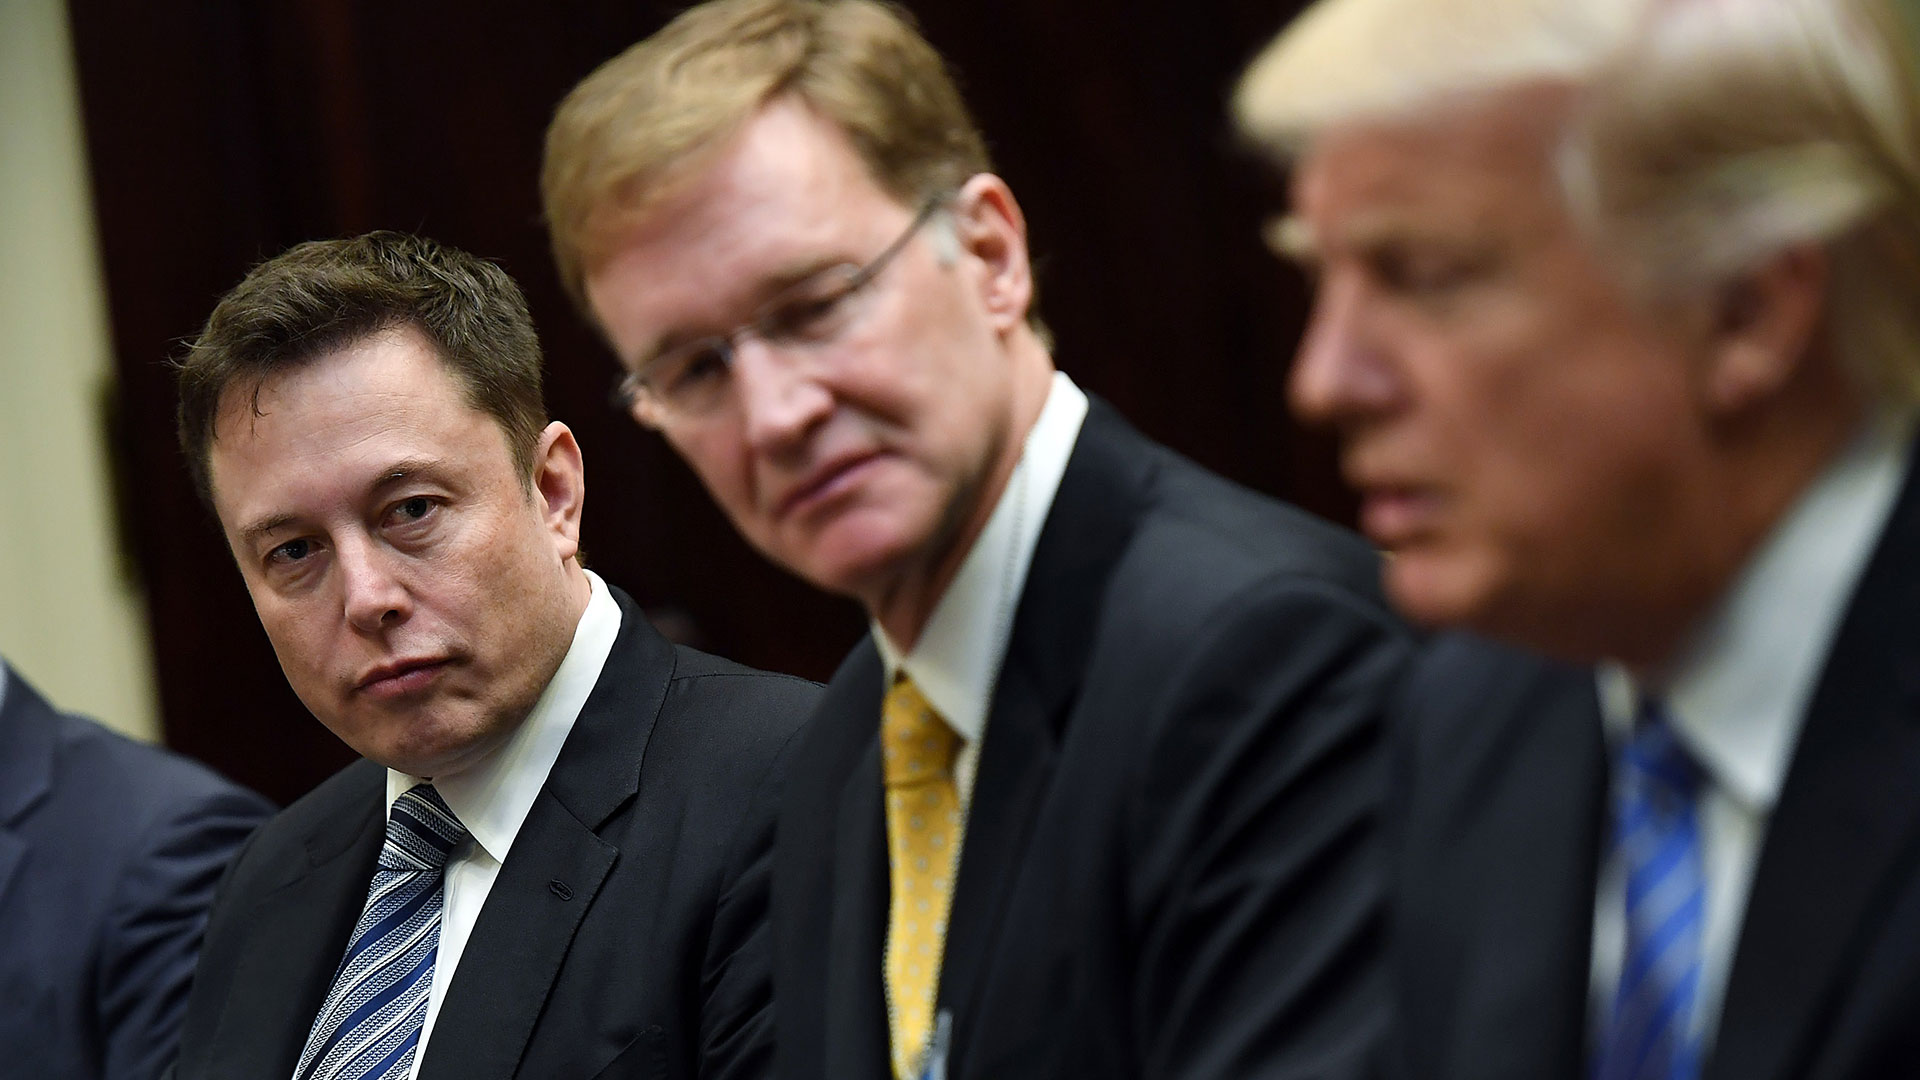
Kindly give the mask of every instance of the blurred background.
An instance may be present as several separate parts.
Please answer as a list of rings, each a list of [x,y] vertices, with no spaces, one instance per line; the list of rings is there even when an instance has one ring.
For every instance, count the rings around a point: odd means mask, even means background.
[[[548,352],[548,409],[575,430],[589,464],[585,543],[592,564],[680,637],[748,663],[824,679],[864,626],[851,604],[817,596],[749,551],[662,442],[607,407],[614,363],[565,301],[548,259],[536,183],[543,130],[557,100],[594,66],[663,24],[682,4],[568,0],[304,0],[154,3],[149,0],[0,0],[0,652],[58,703],[195,756],[284,804],[351,757],[289,692],[216,527],[195,499],[173,443],[170,359],[249,266],[295,242],[382,227],[417,231],[497,260],[524,285]],[[1238,69],[1302,4],[1296,0],[906,0],[929,38],[950,60],[1030,223],[1044,311],[1058,338],[1060,366],[1150,434],[1234,479],[1344,522],[1352,516],[1326,441],[1295,429],[1284,415],[1284,370],[1304,317],[1304,284],[1260,246],[1258,224],[1284,203],[1281,183],[1235,143],[1224,107]]]

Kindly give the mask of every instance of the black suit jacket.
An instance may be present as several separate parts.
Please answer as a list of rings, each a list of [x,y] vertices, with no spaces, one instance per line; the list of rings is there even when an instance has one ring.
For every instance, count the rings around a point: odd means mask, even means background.
[[[1410,678],[1396,759],[1398,877],[1394,907],[1398,1073],[1412,1080],[1542,1080],[1584,1077],[1593,907],[1606,813],[1608,760],[1592,670],[1552,664],[1468,637],[1439,639]],[[1706,1080],[1909,1077],[1920,1074],[1920,486],[1911,474],[1827,657],[1755,869]]]
[[[776,789],[790,739],[817,699],[818,687],[803,680],[756,671],[665,642],[617,589],[623,624],[607,663],[493,884],[443,1001],[422,1061],[421,1080],[747,1077],[764,1075],[770,1050],[765,916],[767,859]],[[383,768],[362,760],[329,780],[264,827],[237,862],[214,910],[176,1073],[183,1080],[268,1080],[290,1076],[364,901],[385,828]]]
[[[949,1077],[1301,1077],[1343,1074],[1377,1034],[1382,1004],[1377,960],[1385,884],[1376,846],[1376,813],[1385,771],[1377,716],[1409,643],[1375,593],[1376,559],[1356,537],[1223,481],[1138,435],[1101,402],[1093,403],[1039,539],[985,730],[950,920],[938,1002],[954,1016]],[[877,741],[883,669],[870,640],[843,663],[798,753],[780,824],[774,887],[779,1075],[787,1080],[874,1080],[889,1075],[882,969],[889,886]]]
[[[0,707],[0,1075],[60,1080],[142,1080],[160,1075],[175,1052],[205,920],[221,875],[250,832],[273,812],[267,801],[180,757],[120,736],[86,719],[59,714],[16,673],[6,672],[4,705]]]

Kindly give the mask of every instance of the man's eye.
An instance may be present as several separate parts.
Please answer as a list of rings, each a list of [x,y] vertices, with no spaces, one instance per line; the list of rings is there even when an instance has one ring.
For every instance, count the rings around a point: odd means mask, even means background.
[[[423,496],[417,496],[405,500],[395,505],[390,512],[390,517],[398,524],[405,524],[417,521],[427,516],[434,508],[433,500]]]
[[[762,322],[762,332],[768,337],[778,339],[813,339],[829,334],[846,293],[837,290],[827,294],[798,297],[783,303],[768,314]]]
[[[683,355],[664,365],[656,377],[661,390],[666,396],[680,393],[702,385],[723,380],[728,372],[729,363],[725,346],[716,341],[691,348]]]
[[[1491,259],[1469,254],[1418,252],[1398,252],[1377,259],[1375,270],[1380,280],[1388,287],[1402,293],[1418,296],[1435,296],[1472,284],[1489,270]]]
[[[313,545],[308,539],[296,539],[281,544],[271,550],[268,555],[269,562],[292,563],[305,559],[312,553]]]

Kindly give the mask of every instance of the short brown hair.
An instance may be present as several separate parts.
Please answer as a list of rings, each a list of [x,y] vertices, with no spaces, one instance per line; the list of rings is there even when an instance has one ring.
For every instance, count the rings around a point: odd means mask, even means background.
[[[959,187],[968,177],[992,169],[987,147],[941,57],[918,33],[908,12],[876,0],[712,0],[684,12],[660,31],[600,66],[563,99],[547,135],[541,188],[560,278],[585,311],[583,280],[620,224],[639,218],[672,179],[681,178],[776,95],[793,94],[844,130],[879,186],[908,206]]]
[[[201,332],[178,362],[178,438],[198,492],[211,505],[210,457],[221,401],[229,390],[244,384],[256,403],[261,384],[273,375],[383,331],[405,327],[423,333],[464,388],[470,404],[499,422],[525,484],[531,484],[534,448],[547,421],[542,398],[541,349],[522,291],[505,271],[489,261],[427,239],[391,231],[375,231],[355,238],[304,242],[256,266],[218,302]]]

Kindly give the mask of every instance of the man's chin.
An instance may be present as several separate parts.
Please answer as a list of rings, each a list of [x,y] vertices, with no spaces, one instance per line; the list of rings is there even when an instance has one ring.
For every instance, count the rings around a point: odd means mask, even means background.
[[[1427,629],[1447,629],[1486,630],[1492,615],[1491,591],[1483,574],[1475,573],[1459,559],[1416,547],[1389,554],[1382,568],[1384,590],[1396,610],[1410,622]]]
[[[364,746],[349,744],[364,757],[382,766],[408,775],[429,778],[455,774],[473,766],[504,741],[506,735],[477,731],[470,725],[449,724],[430,732],[408,732],[405,738],[367,740]]]
[[[774,559],[797,576],[823,591],[865,602],[873,595],[887,590],[901,575],[900,569],[913,549],[890,533],[870,529],[858,531],[845,530],[839,535],[829,533],[820,537],[795,559]]]

